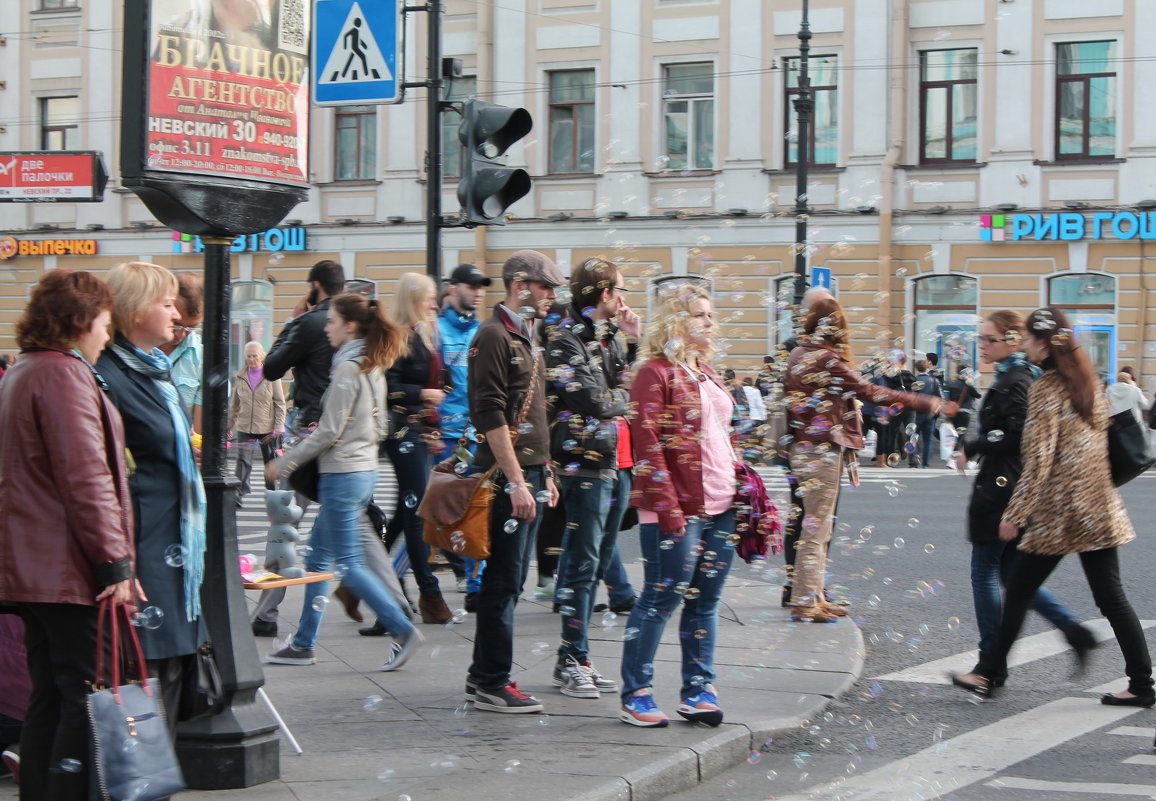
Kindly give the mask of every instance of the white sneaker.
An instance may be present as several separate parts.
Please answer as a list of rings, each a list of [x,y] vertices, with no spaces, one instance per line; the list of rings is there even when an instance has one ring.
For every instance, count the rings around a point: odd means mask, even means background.
[[[555,579],[551,578],[546,583],[538,585],[534,591],[533,596],[535,600],[543,600],[552,601],[554,597],[556,585]]]
[[[391,646],[390,656],[380,669],[386,673],[400,669],[424,642],[425,638],[418,629],[414,628],[404,641],[395,639]]]
[[[598,687],[595,685],[590,667],[581,664],[569,656],[559,672],[561,680],[560,689],[562,693],[568,696],[577,698],[598,699],[600,694]]]

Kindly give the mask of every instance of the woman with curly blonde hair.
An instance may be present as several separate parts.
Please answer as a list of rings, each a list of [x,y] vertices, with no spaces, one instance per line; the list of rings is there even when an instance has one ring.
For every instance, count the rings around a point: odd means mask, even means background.
[[[718,602],[734,556],[735,439],[731,425],[735,404],[709,361],[715,352],[716,331],[710,297],[705,288],[687,283],[661,287],[659,306],[641,346],[630,397],[636,412],[630,422],[635,461],[635,477],[631,503],[639,509],[641,550],[645,561],[645,585],[626,626],[639,632],[624,645],[621,721],[640,727],[665,727],[669,722],[652,697],[653,660],[667,620],[682,606],[679,628],[682,657],[682,683],[677,711],[686,720],[716,726],[724,720],[715,688],[714,649]]]

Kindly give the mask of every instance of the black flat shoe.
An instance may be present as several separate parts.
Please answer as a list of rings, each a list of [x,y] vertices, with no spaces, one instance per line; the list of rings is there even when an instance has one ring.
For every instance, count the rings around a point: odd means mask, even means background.
[[[949,674],[953,685],[968,691],[982,698],[992,698],[994,694],[994,688],[989,680],[983,679],[979,682],[971,682],[964,679],[958,674]]]
[[[1126,706],[1148,708],[1153,707],[1156,703],[1156,694],[1141,696],[1123,697],[1123,698],[1110,694],[1103,694],[1100,699],[1101,704],[1112,706]]]
[[[359,628],[358,631],[359,635],[364,636],[383,636],[387,633],[385,628],[379,621],[375,621],[373,625],[366,627]]]

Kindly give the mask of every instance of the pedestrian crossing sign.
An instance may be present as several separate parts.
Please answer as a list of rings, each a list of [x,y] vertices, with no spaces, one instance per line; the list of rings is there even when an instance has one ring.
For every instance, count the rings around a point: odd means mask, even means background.
[[[323,106],[398,103],[403,100],[403,81],[400,73],[403,38],[403,12],[401,0],[316,0],[314,7],[312,66],[314,103]]]

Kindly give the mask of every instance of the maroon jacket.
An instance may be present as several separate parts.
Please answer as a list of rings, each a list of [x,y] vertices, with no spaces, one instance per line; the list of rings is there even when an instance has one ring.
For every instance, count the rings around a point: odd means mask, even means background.
[[[86,363],[63,350],[26,351],[0,384],[0,601],[95,605],[95,597],[103,587],[132,577],[134,556],[132,509],[128,488],[122,420]]]
[[[672,531],[685,526],[687,517],[706,515],[702,473],[701,421],[702,410],[698,383],[676,365],[665,359],[655,359],[645,363],[635,372],[630,395],[632,410],[630,424],[635,463],[631,505],[658,514],[660,531]],[[717,374],[708,366],[700,364],[699,369],[726,392]],[[735,443],[732,431],[732,448]]]
[[[832,442],[845,448],[856,450],[863,448],[862,417],[851,400],[855,398],[882,406],[900,404],[918,411],[932,412],[941,400],[936,396],[899,391],[871,384],[838,357],[836,353],[825,345],[804,343],[791,352],[786,373],[785,386],[790,432],[796,442],[822,443]]]

